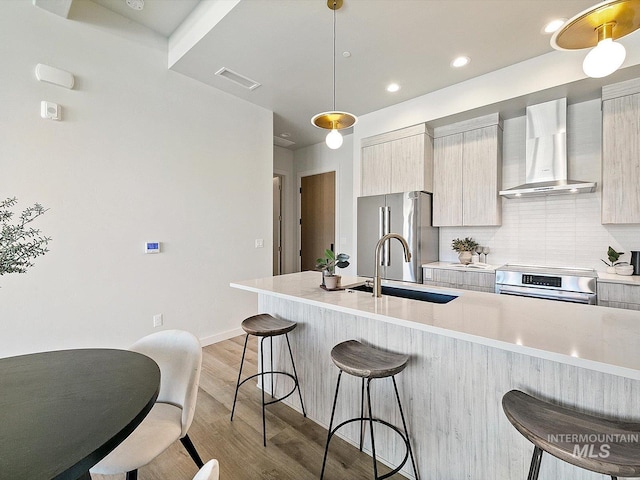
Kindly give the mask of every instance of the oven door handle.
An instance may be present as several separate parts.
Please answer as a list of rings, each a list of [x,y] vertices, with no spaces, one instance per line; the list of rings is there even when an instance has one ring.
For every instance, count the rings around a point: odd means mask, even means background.
[[[499,286],[497,289],[497,293],[501,294],[553,300],[588,304],[595,304],[595,300],[596,296],[593,294],[583,294],[575,292],[562,292],[561,294],[545,293],[541,291],[542,289],[524,287],[510,286]]]

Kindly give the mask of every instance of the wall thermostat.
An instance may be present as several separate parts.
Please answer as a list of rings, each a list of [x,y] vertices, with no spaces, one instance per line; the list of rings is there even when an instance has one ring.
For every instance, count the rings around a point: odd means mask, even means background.
[[[51,102],[43,101],[41,103],[41,117],[44,119],[61,120],[61,113],[62,109],[59,105]]]
[[[145,242],[145,253],[148,254],[152,254],[159,253],[160,251],[160,242]]]

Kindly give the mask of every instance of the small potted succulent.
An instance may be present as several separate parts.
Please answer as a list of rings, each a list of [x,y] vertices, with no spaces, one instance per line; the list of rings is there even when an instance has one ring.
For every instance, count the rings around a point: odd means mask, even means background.
[[[457,252],[460,263],[466,265],[471,263],[472,253],[478,245],[478,243],[470,237],[467,237],[463,239],[457,238],[452,241],[452,249]]]
[[[344,268],[350,265],[347,259],[351,258],[347,254],[341,253],[336,256],[332,250],[326,248],[324,257],[316,259],[316,268],[321,270],[323,274],[323,282],[321,286],[329,290],[333,290],[340,287],[341,276],[335,274],[335,267]]]
[[[625,253],[623,252],[618,252],[614,250],[610,245],[607,251],[607,255],[609,262],[602,260],[607,266],[607,273],[616,273],[616,265],[626,262],[619,262],[619,257]]]

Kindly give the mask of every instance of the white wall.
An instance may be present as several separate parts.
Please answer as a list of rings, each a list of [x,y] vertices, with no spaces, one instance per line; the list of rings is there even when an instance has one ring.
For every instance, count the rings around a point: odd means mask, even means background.
[[[336,171],[336,250],[340,253],[344,253],[355,256],[354,219],[353,214],[356,196],[353,189],[353,153],[354,149],[353,142],[353,135],[344,135],[344,142],[341,148],[336,150],[329,149],[324,142],[296,150],[294,154],[294,166],[298,183],[301,177],[331,171]],[[351,265],[339,272],[346,275],[355,275],[355,267]],[[300,214],[299,195],[296,199],[298,219]],[[299,243],[299,227],[296,234]]]
[[[152,330],[152,315],[163,313],[166,327],[188,329],[208,342],[237,332],[241,319],[257,310],[255,296],[228,287],[230,281],[270,275],[272,235],[272,113],[230,96],[167,69],[167,41],[90,2],[74,2],[69,21],[20,0],[3,1],[0,17],[2,108],[0,119],[0,197],[18,196],[20,208],[37,201],[50,209],[37,225],[54,239],[47,255],[36,260],[36,266],[23,275],[0,276],[0,356],[47,349],[92,346],[126,346]],[[45,63],[74,73],[78,84],[72,91],[35,80],[35,64]],[[63,122],[39,119],[40,100],[56,102],[63,106]],[[161,255],[143,255],[143,241],[162,241]],[[263,237],[266,248],[254,249],[254,239]]]

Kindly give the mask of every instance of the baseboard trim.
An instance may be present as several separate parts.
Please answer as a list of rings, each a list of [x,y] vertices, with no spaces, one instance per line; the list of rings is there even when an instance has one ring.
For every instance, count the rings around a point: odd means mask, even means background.
[[[243,334],[244,332],[239,326],[238,328],[230,330],[220,333],[206,337],[200,338],[200,342],[203,347],[210,345],[232,338]]]

